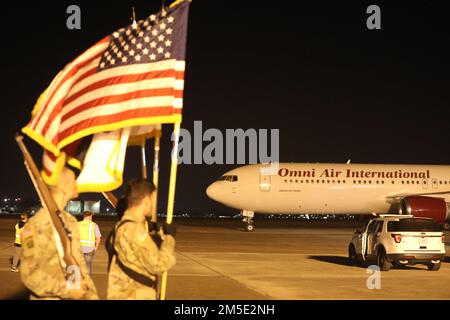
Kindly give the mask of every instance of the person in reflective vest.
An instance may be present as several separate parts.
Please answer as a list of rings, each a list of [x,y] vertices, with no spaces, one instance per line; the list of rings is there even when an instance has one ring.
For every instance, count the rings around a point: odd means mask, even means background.
[[[101,240],[101,233],[99,228],[97,224],[92,221],[92,212],[88,211],[83,213],[83,221],[78,222],[78,224],[80,235],[80,244],[81,250],[84,255],[87,268],[90,275],[92,272],[92,266],[93,258],[100,244]]]
[[[15,225],[15,236],[14,249],[15,249],[13,258],[12,259],[11,271],[14,272],[18,272],[18,266],[20,259],[22,251],[22,245],[21,236],[23,229],[25,225],[28,220],[28,214],[24,213],[20,215],[20,222]]]

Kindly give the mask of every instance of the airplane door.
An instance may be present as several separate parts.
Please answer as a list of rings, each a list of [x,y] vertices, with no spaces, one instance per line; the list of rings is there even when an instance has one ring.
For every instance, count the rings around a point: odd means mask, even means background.
[[[437,179],[432,179],[432,187],[433,189],[437,189],[438,187],[438,183]]]
[[[428,189],[428,180],[426,179],[424,179],[422,183],[422,185],[424,189]]]
[[[271,190],[271,175],[261,173],[260,176],[260,191],[267,192]]]

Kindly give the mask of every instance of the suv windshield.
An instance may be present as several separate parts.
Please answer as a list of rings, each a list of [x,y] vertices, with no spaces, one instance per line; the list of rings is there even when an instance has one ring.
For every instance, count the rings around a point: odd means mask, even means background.
[[[398,221],[389,221],[387,226],[388,232],[440,232],[441,228],[439,224],[432,220],[418,219],[402,219]]]

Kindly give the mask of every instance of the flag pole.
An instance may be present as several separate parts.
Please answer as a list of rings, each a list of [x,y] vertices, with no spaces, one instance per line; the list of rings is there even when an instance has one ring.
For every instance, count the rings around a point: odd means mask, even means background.
[[[141,161],[142,177],[143,179],[147,179],[147,165],[145,147],[146,142],[145,138],[143,142],[141,145]],[[149,230],[148,224],[148,220],[146,218],[145,222],[146,230]]]
[[[171,167],[169,187],[169,192],[167,210],[167,214],[166,223],[171,224],[173,220],[173,214],[175,193],[176,181],[177,168],[178,162],[178,150],[180,131],[180,122],[176,122],[174,125],[173,136],[174,141],[171,159]],[[162,274],[161,287],[160,300],[166,300],[167,280],[167,271]]]
[[[156,189],[155,189],[152,206],[152,222],[156,223],[157,221],[157,205],[158,193],[159,171],[159,162],[160,140],[160,133],[155,136],[154,141],[154,154],[153,175],[153,183]]]
[[[145,139],[143,143],[141,146],[141,157],[142,173],[142,177],[143,179],[147,179],[147,165],[145,149]]]

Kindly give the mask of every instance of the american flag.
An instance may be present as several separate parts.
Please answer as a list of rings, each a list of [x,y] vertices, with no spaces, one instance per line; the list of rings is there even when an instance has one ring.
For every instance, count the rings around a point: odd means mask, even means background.
[[[22,131],[40,144],[53,155],[48,154],[47,167],[54,166],[57,157],[63,148],[82,138],[95,133],[114,130],[125,127],[177,122],[181,120],[183,97],[187,27],[189,4],[187,0],[119,30],[101,40],[70,63],[57,75],[38,101],[33,112],[31,121]]]

